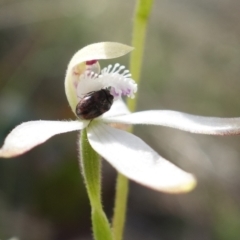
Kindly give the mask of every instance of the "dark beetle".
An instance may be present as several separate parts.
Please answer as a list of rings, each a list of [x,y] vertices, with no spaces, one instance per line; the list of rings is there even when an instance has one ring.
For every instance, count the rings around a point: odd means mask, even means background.
[[[79,118],[89,120],[97,117],[101,115],[110,109],[113,103],[113,97],[108,89],[102,89],[100,90],[87,93],[79,102],[76,107],[76,113]]]

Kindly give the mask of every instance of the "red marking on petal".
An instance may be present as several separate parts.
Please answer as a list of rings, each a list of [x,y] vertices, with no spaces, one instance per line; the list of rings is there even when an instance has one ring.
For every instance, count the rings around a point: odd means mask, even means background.
[[[96,63],[98,61],[96,60],[89,60],[91,61],[86,61],[86,65],[92,65]]]

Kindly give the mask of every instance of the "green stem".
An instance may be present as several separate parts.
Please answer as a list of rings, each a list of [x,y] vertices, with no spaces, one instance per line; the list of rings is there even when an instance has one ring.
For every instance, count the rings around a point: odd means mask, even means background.
[[[140,76],[142,67],[143,57],[144,47],[145,43],[146,31],[148,21],[152,7],[153,3],[153,0],[138,0],[136,5],[134,21],[133,30],[132,40],[132,44],[130,44],[134,47],[134,51],[131,53],[130,60],[130,71],[132,75],[132,77],[138,85],[140,81]],[[129,109],[133,112],[136,110],[137,96],[133,99],[128,98],[127,104]]]
[[[113,230],[114,240],[121,240],[123,235],[124,230],[124,226],[126,215],[127,198],[128,194],[128,188],[129,190],[128,184],[128,179],[124,176],[122,174],[118,173],[116,187],[115,206],[114,211],[113,226]]]
[[[110,225],[104,212],[101,201],[101,165],[100,158],[96,152],[92,148],[89,143],[87,136],[87,130],[85,129],[81,131],[80,144],[81,164],[83,177],[85,181],[87,191],[90,201],[92,211],[91,212],[94,240],[113,240],[112,234],[111,230]]]
[[[138,0],[136,6],[134,17],[133,31],[132,40],[132,46],[135,48],[131,55],[130,60],[130,71],[134,80],[139,84],[142,65],[142,63],[147,24],[151,9],[152,8],[153,0]],[[124,176],[119,173],[118,174],[116,188],[115,206],[114,210],[113,223],[113,234],[115,240],[123,240],[123,235],[126,216],[126,208],[128,193],[128,179]],[[134,112],[136,108],[137,96],[133,99],[129,98],[127,104],[130,111]]]

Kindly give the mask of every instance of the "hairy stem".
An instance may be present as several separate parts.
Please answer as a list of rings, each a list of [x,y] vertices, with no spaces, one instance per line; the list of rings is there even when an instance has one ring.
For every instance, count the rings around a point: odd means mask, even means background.
[[[110,225],[105,214],[103,210],[101,199],[101,163],[99,155],[93,150],[89,143],[87,136],[87,130],[85,129],[81,131],[80,144],[80,156],[82,172],[90,202],[91,206],[91,214],[93,230],[93,235],[95,240],[113,240],[112,234],[111,230]]]

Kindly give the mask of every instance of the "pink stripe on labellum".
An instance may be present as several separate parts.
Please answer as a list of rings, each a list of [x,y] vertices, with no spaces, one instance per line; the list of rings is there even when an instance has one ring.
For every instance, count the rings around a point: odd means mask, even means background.
[[[89,60],[91,61],[86,61],[86,65],[92,65],[98,62],[96,61],[98,60]]]

